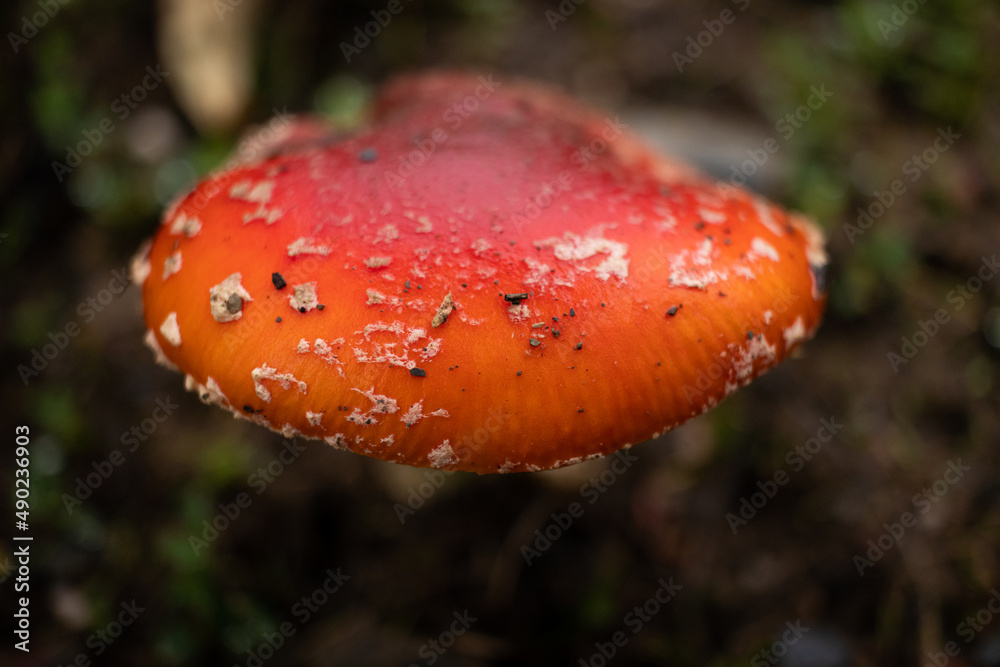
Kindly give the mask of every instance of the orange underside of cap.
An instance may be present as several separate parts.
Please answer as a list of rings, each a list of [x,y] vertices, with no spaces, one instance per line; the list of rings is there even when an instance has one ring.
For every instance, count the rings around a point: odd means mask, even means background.
[[[402,80],[385,91],[372,128],[336,141],[317,131],[315,121],[285,128],[287,137],[268,146],[267,155],[209,178],[169,210],[155,240],[135,261],[151,344],[165,362],[179,367],[202,398],[286,434],[317,438],[368,456],[414,465],[492,473],[554,468],[641,442],[702,412],[776,363],[815,331],[825,302],[818,276],[825,261],[821,236],[812,225],[745,191],[712,183],[685,167],[648,153],[621,123],[538,86],[465,75],[436,74]]]

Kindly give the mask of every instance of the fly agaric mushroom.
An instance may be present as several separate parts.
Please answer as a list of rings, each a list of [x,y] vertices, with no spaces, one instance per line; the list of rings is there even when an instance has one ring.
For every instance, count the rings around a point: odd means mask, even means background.
[[[823,236],[812,223],[744,190],[713,182],[693,169],[651,153],[620,123],[543,86],[441,72],[398,80],[383,90],[371,127],[337,140],[315,120],[296,120],[265,142],[259,154],[207,179],[169,209],[157,234],[134,260],[135,279],[142,287],[148,342],[160,361],[185,373],[187,387],[209,402],[291,437],[304,436],[380,459],[418,466],[489,473],[542,470],[568,465],[647,440],[705,411],[786,357],[817,329],[823,308]]]

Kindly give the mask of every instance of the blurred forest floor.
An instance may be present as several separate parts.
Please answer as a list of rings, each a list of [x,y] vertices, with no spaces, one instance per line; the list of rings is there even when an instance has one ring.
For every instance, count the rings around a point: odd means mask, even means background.
[[[13,512],[15,425],[31,429],[31,654],[16,651],[6,632],[0,663],[18,665],[739,665],[1000,665],[1000,279],[993,268],[1000,245],[1000,6],[970,1],[657,3],[652,0],[365,2],[193,0],[67,2],[34,0],[5,3],[0,15],[6,43],[0,61],[0,237],[2,353],[3,517]],[[286,446],[280,437],[200,404],[144,347],[137,289],[125,286],[128,261],[170,199],[223,162],[244,129],[281,111],[321,113],[347,130],[361,122],[377,85],[394,74],[422,67],[460,67],[547,80],[625,119],[633,129],[725,180],[741,172],[750,187],[821,222],[832,258],[826,322],[798,356],[679,429],[630,451],[638,460],[619,475],[601,460],[554,472],[505,476],[446,475],[369,460],[311,442],[258,493],[252,477]],[[574,501],[586,512],[528,564],[521,549]],[[0,537],[3,623],[13,622],[16,572],[12,529]],[[253,498],[217,537],[191,544],[243,492]],[[48,344],[60,348],[32,374],[23,371]],[[595,479],[606,487],[591,504],[581,489]],[[780,470],[789,483],[769,487]],[[760,153],[770,137],[779,149]]]

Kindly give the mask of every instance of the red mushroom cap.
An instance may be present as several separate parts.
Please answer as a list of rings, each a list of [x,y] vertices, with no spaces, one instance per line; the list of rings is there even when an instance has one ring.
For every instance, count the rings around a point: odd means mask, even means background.
[[[135,260],[135,278],[142,286],[149,343],[163,362],[182,370],[202,399],[285,434],[305,436],[373,457],[412,465],[490,473],[548,469],[603,455],[655,436],[704,411],[784,358],[817,329],[823,308],[823,237],[814,225],[745,190],[722,185],[646,150],[617,117],[606,117],[542,86],[459,74],[430,74],[398,80],[383,91],[371,127],[337,141],[315,121],[296,121],[258,157],[207,179],[169,210],[153,242]]]

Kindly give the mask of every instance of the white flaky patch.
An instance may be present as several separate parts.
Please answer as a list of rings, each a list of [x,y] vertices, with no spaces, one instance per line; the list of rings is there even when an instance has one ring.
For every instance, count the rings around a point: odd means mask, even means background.
[[[169,343],[175,347],[181,346],[182,341],[176,312],[170,312],[160,326],[160,333]]]
[[[372,402],[373,406],[367,411],[363,412],[358,408],[354,408],[352,414],[346,417],[347,420],[358,425],[370,425],[379,423],[375,415],[395,414],[399,408],[396,400],[384,395],[374,393],[374,385],[369,390],[363,391],[355,388],[351,390],[360,393]]]
[[[149,255],[152,245],[152,240],[146,240],[140,247],[131,262],[130,271],[132,280],[136,285],[141,287],[150,274],[152,269]]]
[[[168,359],[160,346],[157,338],[155,334],[152,330],[147,330],[144,337],[145,344],[153,351],[156,362],[160,365],[175,371],[181,371],[173,362]]]
[[[444,440],[440,445],[431,450],[428,454],[428,461],[431,467],[436,468],[443,468],[457,462],[458,458],[454,451],[450,445],[448,440]]]
[[[441,350],[441,339],[427,337],[427,330],[419,327],[406,327],[400,320],[390,324],[379,322],[366,325],[362,330],[356,331],[355,335],[363,335],[365,340],[352,348],[357,361],[361,363],[387,364],[410,369],[416,366],[416,361],[408,357],[411,352],[420,355],[422,359],[426,360],[435,355]],[[377,334],[391,334],[398,340],[391,342],[380,342],[371,338]],[[426,339],[425,343],[419,342]]]
[[[185,213],[181,212],[174,219],[169,229],[170,233],[176,235],[182,234],[189,238],[193,237],[199,233],[203,225],[197,217],[188,217]]]
[[[177,250],[166,258],[164,262],[163,273],[162,279],[165,280],[170,276],[179,272],[182,266],[182,258],[181,251]]]
[[[269,403],[271,399],[271,393],[263,384],[264,381],[277,381],[283,389],[287,390],[295,383],[300,393],[306,393],[307,389],[306,383],[298,380],[290,373],[280,373],[275,369],[265,364],[251,371],[251,375],[254,385],[255,391],[258,397],[265,402]]]
[[[683,250],[676,255],[671,262],[669,280],[670,284],[700,289],[706,289],[708,285],[728,278],[728,274],[723,271],[718,271],[712,268],[713,260],[713,245],[711,239],[705,239],[695,251]]]
[[[523,278],[522,281],[525,284],[538,284],[546,282],[551,277],[551,267],[547,264],[540,262],[532,257],[525,257],[523,260],[529,271]]]
[[[774,315],[773,311],[769,310],[766,310],[763,315],[765,323],[769,325],[773,319]]]
[[[441,409],[425,414],[423,412],[423,401],[421,400],[411,406],[400,418],[403,423],[408,427],[412,426],[421,420],[427,417],[449,417],[447,410]]]
[[[508,315],[512,322],[518,323],[523,321],[526,319],[531,317],[531,312],[529,306],[525,303],[521,303],[516,305],[512,303],[507,310]]]
[[[210,288],[210,307],[213,318],[218,322],[229,322],[239,320],[242,316],[242,304],[236,312],[230,312],[229,301],[234,294],[241,298],[241,302],[252,301],[252,297],[241,284],[242,276],[239,271],[230,275],[217,285]]]
[[[728,217],[723,211],[713,208],[703,207],[699,207],[698,212],[700,219],[709,224],[721,224],[727,221]]]
[[[292,308],[300,312],[304,309],[308,311],[316,308],[318,301],[316,290],[318,282],[314,281],[293,286],[293,292],[289,297],[289,302]]]
[[[489,251],[492,246],[490,242],[484,238],[480,237],[473,242],[470,247],[477,256],[481,256]]]
[[[375,256],[364,259],[364,264],[369,268],[374,269],[388,266],[392,262],[392,257],[384,256]]]
[[[431,233],[433,230],[433,225],[430,219],[427,215],[421,215],[414,218],[418,225],[415,230],[416,233]]]
[[[228,399],[222,391],[217,382],[213,377],[207,376],[205,384],[200,384],[192,375],[188,374],[185,377],[185,389],[196,393],[200,401],[207,405],[216,405],[232,411],[233,409]]]
[[[272,196],[275,185],[275,181],[261,181],[255,184],[248,180],[243,180],[231,186],[229,193],[231,198],[240,200],[252,203],[265,204],[269,202]]]
[[[243,180],[233,185],[230,189],[229,194],[231,198],[257,204],[258,208],[253,212],[244,214],[243,220],[244,225],[259,220],[269,225],[277,221],[283,214],[282,210],[265,208],[272,198],[275,182],[267,180],[254,183],[248,180]]]
[[[612,276],[624,280],[628,275],[629,261],[626,257],[628,250],[628,244],[607,239],[600,235],[601,229],[589,231],[587,236],[582,236],[569,232],[564,233],[563,238],[551,238],[533,242],[535,246],[551,247],[557,259],[574,262],[580,271],[593,271],[597,278],[605,281]],[[581,261],[586,260],[599,254],[608,256],[595,266],[579,265]]]
[[[329,364],[339,364],[341,363],[333,349],[332,345],[344,345],[344,339],[340,337],[329,342],[321,338],[317,338],[314,343],[314,351],[316,355]]]
[[[245,214],[243,220],[243,224],[247,224],[258,220],[262,221],[267,225],[271,225],[280,219],[283,213],[280,209],[267,209],[262,206],[253,212]]]
[[[349,448],[345,436],[341,433],[337,433],[337,434],[323,438],[326,443],[335,449],[347,451]]]
[[[302,237],[297,239],[287,246],[287,253],[289,257],[294,257],[299,255],[314,254],[325,256],[329,255],[331,250],[329,246],[318,244],[312,239],[306,237]]]
[[[374,289],[366,289],[367,300],[366,304],[370,305],[383,304],[386,300],[386,295]]]
[[[310,347],[308,341],[302,337],[296,347],[296,352],[299,354],[305,354],[310,351]]]
[[[753,197],[753,206],[758,215],[760,221],[770,232],[779,237],[784,236],[784,230],[780,224],[774,218],[773,214],[774,210],[770,204],[761,198]]]
[[[389,243],[399,238],[399,231],[395,224],[387,224],[379,228],[373,241],[375,243]]]
[[[318,412],[306,411],[306,417],[309,424],[313,426],[319,426],[321,422],[324,413]]]
[[[806,218],[794,215],[790,217],[792,226],[806,237],[806,255],[810,268],[810,274],[812,281],[812,287],[811,294],[814,299],[819,299],[822,295],[822,291],[817,283],[816,273],[823,270],[828,263],[829,258],[824,246],[824,239],[822,231],[812,222]]]
[[[733,355],[733,368],[738,379],[748,381],[752,378],[755,363],[759,360],[766,364],[772,363],[776,357],[776,347],[772,344],[768,344],[763,334],[758,333]]]
[[[751,241],[751,251],[750,256],[753,260],[757,256],[765,257],[775,262],[779,261],[780,257],[776,249],[769,243],[758,237],[754,237]]]
[[[791,326],[784,329],[783,336],[785,341],[786,349],[788,349],[804,340],[807,336],[807,332],[801,316],[798,316]]]

